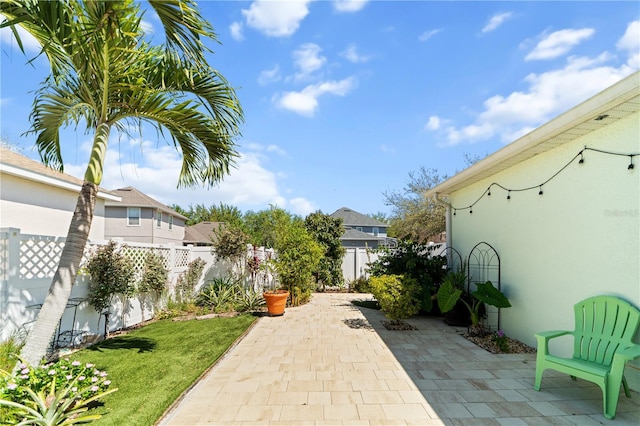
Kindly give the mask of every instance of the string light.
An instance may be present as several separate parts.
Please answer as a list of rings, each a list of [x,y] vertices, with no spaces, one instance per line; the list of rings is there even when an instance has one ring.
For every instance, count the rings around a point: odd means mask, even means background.
[[[488,188],[472,203],[465,207],[450,207],[454,210],[453,215],[456,215],[457,210],[464,210],[468,209],[471,215],[473,212],[473,207],[486,195],[490,198],[492,194],[491,189],[494,185],[506,191],[507,191],[507,200],[511,200],[511,192],[521,192],[538,189],[538,195],[543,195],[543,186],[552,180],[572,164],[579,157],[578,164],[584,164],[585,160],[584,155],[586,151],[590,151],[608,155],[629,157],[630,161],[627,167],[628,170],[634,170],[634,157],[640,156],[640,153],[631,153],[633,154],[615,152],[591,148],[586,146],[580,151],[574,157],[544,182],[525,188],[508,188],[496,182],[490,184]]]

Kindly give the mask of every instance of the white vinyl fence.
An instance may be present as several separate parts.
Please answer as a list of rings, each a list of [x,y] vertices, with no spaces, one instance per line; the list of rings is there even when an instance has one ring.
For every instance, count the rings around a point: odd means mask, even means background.
[[[40,307],[46,296],[59,261],[65,239],[61,237],[22,234],[18,228],[1,228],[0,233],[0,341],[6,341],[12,334],[22,338],[34,324]],[[173,294],[176,282],[192,260],[200,258],[206,262],[203,274],[196,289],[212,279],[227,275],[232,265],[217,259],[209,247],[180,246],[171,244],[151,244],[116,241],[123,246],[126,254],[134,263],[136,271],[141,274],[147,252],[152,252],[162,257],[169,272],[168,294]],[[105,334],[105,317],[88,304],[89,277],[80,272],[73,287],[68,305],[60,322],[55,338],[61,346],[72,346],[80,343],[87,336]],[[109,332],[128,327],[150,319],[154,316],[152,299],[137,296],[129,299],[124,303],[116,296],[109,310]],[[83,263],[87,261],[96,249],[109,241],[89,241],[85,250]],[[249,255],[264,259],[268,251],[261,248],[249,251]]]

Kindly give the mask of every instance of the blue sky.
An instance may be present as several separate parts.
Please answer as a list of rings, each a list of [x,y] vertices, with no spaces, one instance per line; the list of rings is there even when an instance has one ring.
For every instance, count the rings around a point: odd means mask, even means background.
[[[181,157],[152,131],[144,131],[140,138],[112,137],[102,187],[109,189],[132,186],[167,204],[229,204],[245,210],[262,210],[273,204],[302,216],[319,209],[328,214],[344,206],[365,214],[392,211],[384,203],[384,191],[402,191],[411,173],[425,166],[450,175],[465,168],[465,155],[482,156],[492,153],[640,68],[640,7],[637,2],[521,2],[343,1],[205,1],[198,3],[218,33],[220,44],[211,44],[210,62],[236,89],[247,119],[237,143],[240,156],[236,168],[217,188],[176,189]],[[33,148],[34,136],[21,136],[28,128],[33,91],[48,71],[46,61],[38,59],[32,68],[6,32],[1,34],[0,135],[6,143],[19,146],[26,156],[39,159]],[[63,154],[66,172],[82,178],[92,137],[72,129],[64,133]],[[161,41],[157,18],[148,12],[144,20],[149,35]]]

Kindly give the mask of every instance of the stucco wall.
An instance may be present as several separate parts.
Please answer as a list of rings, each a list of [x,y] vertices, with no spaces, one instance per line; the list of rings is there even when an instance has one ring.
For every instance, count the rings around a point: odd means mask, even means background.
[[[538,194],[538,188],[525,192],[511,192],[511,200],[507,200],[507,192],[494,186],[490,196],[485,196],[473,208],[473,212],[459,211],[452,218],[452,246],[466,256],[477,242],[486,241],[496,248],[501,258],[502,288],[514,307],[502,310],[502,328],[509,335],[535,347],[534,333],[538,331],[573,328],[572,304],[590,296],[604,294],[620,296],[640,308],[640,158],[635,158],[635,169],[628,171],[629,157],[606,155],[586,150],[583,165],[576,160],[543,188],[543,195]],[[584,147],[627,153],[640,153],[640,114],[637,113],[553,150],[536,156],[488,179],[451,194],[450,201],[455,208],[472,204],[493,181],[509,188],[521,188],[540,184],[556,173]],[[627,367],[627,376],[634,389],[640,389],[640,363]],[[571,350],[570,341],[566,340],[555,348],[567,356]]]
[[[20,228],[25,234],[37,234],[57,236],[67,236],[68,228],[77,202],[78,192],[51,186],[3,173],[0,180],[0,227],[7,227]],[[96,204],[89,239],[104,239],[104,200],[98,197]]]

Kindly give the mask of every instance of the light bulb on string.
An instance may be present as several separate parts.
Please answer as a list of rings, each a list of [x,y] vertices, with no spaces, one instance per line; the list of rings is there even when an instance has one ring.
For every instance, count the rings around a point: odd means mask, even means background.
[[[630,164],[628,166],[628,170],[630,170],[634,169],[633,159],[633,155],[628,156],[630,157]]]
[[[542,185],[539,187],[539,191],[538,195],[543,195]]]
[[[507,198],[507,200],[510,200],[511,199],[510,192],[512,191],[509,190]]]

